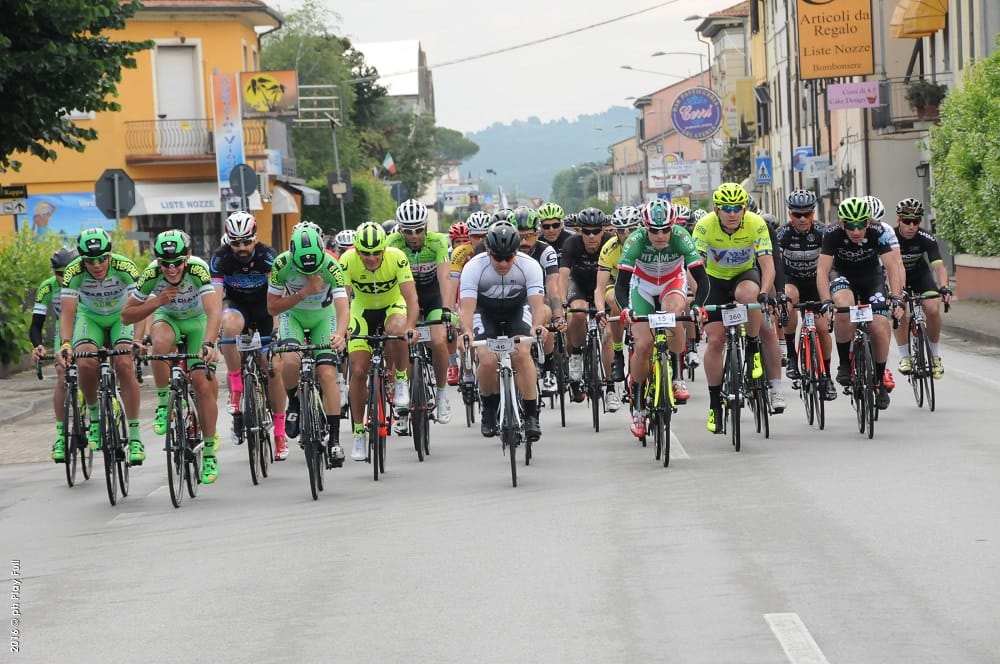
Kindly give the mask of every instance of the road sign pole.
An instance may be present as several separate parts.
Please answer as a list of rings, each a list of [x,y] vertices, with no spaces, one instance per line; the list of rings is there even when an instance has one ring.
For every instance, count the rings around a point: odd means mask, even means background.
[[[329,113],[324,113],[330,122],[331,128],[332,138],[335,162],[336,184],[341,184],[340,175],[340,169],[339,152],[337,142],[336,133],[337,121]],[[339,202],[340,214],[342,225],[342,230],[346,230],[346,217],[344,205],[343,194],[338,194],[337,197]]]

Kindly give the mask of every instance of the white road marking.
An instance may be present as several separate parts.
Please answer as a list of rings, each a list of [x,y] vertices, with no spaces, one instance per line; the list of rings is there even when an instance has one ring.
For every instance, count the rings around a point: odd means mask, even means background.
[[[763,616],[765,620],[778,640],[791,664],[830,664],[799,617],[796,613],[770,613]]]
[[[670,455],[671,459],[689,459],[689,456],[673,430],[671,428],[670,435],[671,440],[670,447]]]
[[[137,520],[146,514],[144,512],[130,512],[119,514],[107,522],[107,526],[112,526],[127,525]]]
[[[168,489],[167,485],[162,485],[150,492],[146,497],[149,498],[155,495],[164,491]]]

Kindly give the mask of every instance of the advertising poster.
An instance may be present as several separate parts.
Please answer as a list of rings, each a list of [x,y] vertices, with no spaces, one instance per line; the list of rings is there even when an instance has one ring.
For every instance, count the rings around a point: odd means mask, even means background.
[[[57,234],[65,237],[67,242],[72,242],[82,230],[94,227],[102,227],[109,231],[115,230],[115,220],[108,220],[97,207],[93,192],[79,193],[49,194],[31,195],[27,197],[28,207],[27,215],[21,217],[20,227],[30,227],[37,235]]]
[[[797,0],[798,18],[797,31],[801,80],[847,77],[874,74],[871,0]]]

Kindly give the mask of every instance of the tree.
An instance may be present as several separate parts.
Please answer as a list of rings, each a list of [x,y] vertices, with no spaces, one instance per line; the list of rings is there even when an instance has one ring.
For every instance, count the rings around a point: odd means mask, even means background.
[[[728,182],[741,182],[752,174],[749,146],[740,146],[735,140],[731,140],[725,153],[723,158],[722,171],[722,180]]]
[[[97,138],[96,129],[79,127],[66,117],[69,110],[84,112],[118,111],[121,107],[114,101],[123,68],[136,68],[135,53],[153,47],[151,42],[117,41],[108,36],[110,32],[124,28],[126,21],[142,6],[139,0],[21,0],[4,4],[3,21],[0,30],[0,98],[0,171],[19,168],[21,163],[9,157],[16,152],[30,153],[44,160],[55,160],[59,146],[83,152],[87,142]]]
[[[941,124],[931,131],[931,164],[935,179],[932,197],[938,234],[950,242],[955,253],[962,252],[985,256],[1000,256],[1000,221],[990,206],[1000,192],[1000,101],[996,94],[1000,87],[1000,36],[991,56],[974,64],[963,78],[963,88],[950,93],[941,108]]]
[[[461,163],[479,152],[479,145],[466,138],[462,133],[455,130],[443,127],[436,127],[434,136],[438,154],[443,162]]]

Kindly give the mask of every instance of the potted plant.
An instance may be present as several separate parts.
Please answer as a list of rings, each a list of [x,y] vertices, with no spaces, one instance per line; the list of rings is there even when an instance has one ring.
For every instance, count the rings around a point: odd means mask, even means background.
[[[922,119],[938,117],[940,103],[947,94],[947,86],[924,79],[919,79],[909,84],[906,93],[906,99],[917,112],[918,118]]]

